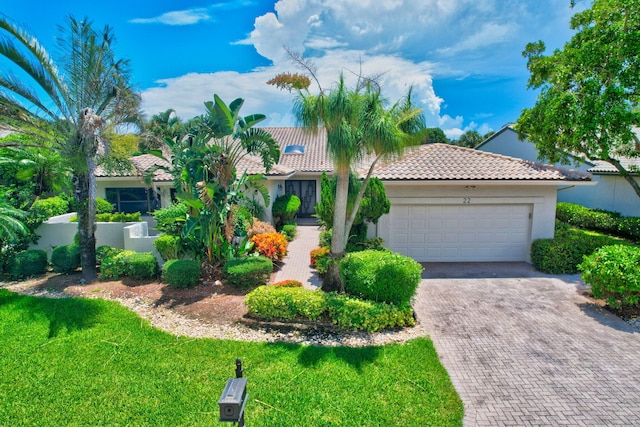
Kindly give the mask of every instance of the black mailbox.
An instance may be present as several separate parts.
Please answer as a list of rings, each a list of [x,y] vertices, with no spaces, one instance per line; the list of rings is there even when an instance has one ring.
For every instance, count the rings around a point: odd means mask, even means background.
[[[224,389],[218,402],[220,411],[220,422],[242,422],[247,398],[246,386],[247,382],[247,378],[233,378],[228,380]]]

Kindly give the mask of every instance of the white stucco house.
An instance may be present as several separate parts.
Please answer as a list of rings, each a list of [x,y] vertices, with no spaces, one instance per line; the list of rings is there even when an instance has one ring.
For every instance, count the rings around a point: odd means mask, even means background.
[[[640,199],[629,184],[610,163],[602,161],[587,161],[574,157],[571,165],[555,165],[561,167],[572,168],[578,171],[592,174],[595,186],[579,186],[568,185],[558,187],[558,201],[580,204],[587,207],[619,212],[625,216],[640,216]],[[517,133],[511,126],[507,125],[486,140],[475,149],[534,161],[538,159],[538,152],[533,143],[529,141],[519,139]],[[633,159],[625,158],[621,160],[625,168],[640,168],[640,159]],[[636,180],[640,182],[639,174],[634,174]]]
[[[408,149],[401,158],[377,164],[374,175],[384,182],[392,208],[370,232],[383,238],[387,247],[423,262],[490,261],[528,261],[531,242],[539,238],[553,237],[556,199],[559,187],[591,185],[591,175],[506,156],[444,144],[430,144]],[[320,178],[323,172],[332,173],[333,166],[326,151],[326,134],[324,129],[313,135],[299,128],[266,128],[280,144],[282,154],[279,163],[265,176],[272,200],[280,194],[297,194],[302,200],[299,217],[311,217],[320,195]],[[134,209],[144,211],[171,204],[171,176],[159,170],[151,187],[147,187],[142,180],[143,170],[160,159],[145,155],[132,159],[137,171],[127,176],[110,176],[99,170],[98,183],[98,196],[107,198],[121,210]],[[247,158],[239,167],[251,174],[265,173],[259,159]]]

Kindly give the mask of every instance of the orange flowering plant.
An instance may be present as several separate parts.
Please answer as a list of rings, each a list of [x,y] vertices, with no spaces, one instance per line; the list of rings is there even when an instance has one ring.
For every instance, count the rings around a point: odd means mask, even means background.
[[[310,251],[310,266],[315,268],[317,263],[318,259],[324,257],[329,254],[330,250],[328,247],[319,247],[321,248],[317,248]]]
[[[254,244],[253,252],[257,252],[261,255],[270,259],[273,261],[281,261],[286,256],[287,252],[288,243],[284,235],[277,233],[268,233],[258,234],[252,237],[251,240]]]
[[[272,284],[272,286],[280,287],[293,288],[299,288],[303,287],[303,285],[300,281],[294,280],[285,280],[283,281],[277,282]]]

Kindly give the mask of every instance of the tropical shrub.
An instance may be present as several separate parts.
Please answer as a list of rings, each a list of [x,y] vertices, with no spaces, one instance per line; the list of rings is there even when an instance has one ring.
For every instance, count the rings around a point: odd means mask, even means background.
[[[570,227],[562,227],[556,230],[556,237],[552,239],[540,239],[533,241],[531,249],[531,261],[536,270],[551,274],[574,274],[578,272],[577,266],[582,262],[584,256],[592,254],[596,250],[601,247],[610,245],[621,244],[630,245],[628,243],[616,238],[591,231],[581,230]]]
[[[376,251],[369,250],[347,254],[341,261],[340,272],[347,293],[369,300],[391,303],[398,305],[409,304],[411,299],[415,294],[421,279],[422,266],[412,259],[403,255],[388,251]]]
[[[47,252],[44,250],[26,250],[13,255],[10,259],[8,272],[13,280],[44,274],[47,269]]]
[[[166,234],[180,236],[186,220],[188,209],[187,205],[183,203],[175,203],[166,208],[162,208],[157,210],[152,213],[156,222],[156,229],[165,233]]]
[[[265,234],[276,233],[276,229],[270,224],[266,222],[258,220],[257,218],[253,218],[253,223],[247,229],[247,236],[251,238],[252,237],[259,234]]]
[[[79,244],[70,244],[68,245],[63,245],[55,247],[52,252],[51,263],[53,271],[57,273],[68,274],[76,270],[81,265],[80,256],[81,251]]]
[[[316,268],[318,263],[319,258],[328,257],[330,253],[330,249],[327,247],[319,247],[321,248],[317,248],[310,251],[310,265],[312,268]]]
[[[179,288],[186,288],[197,284],[200,278],[200,266],[196,261],[190,260],[184,260],[172,259],[163,264],[162,276],[164,280],[169,286]]]
[[[287,252],[288,243],[285,237],[279,233],[267,233],[265,234],[259,234],[252,237],[251,241],[254,245],[253,251],[274,261],[281,261],[286,256]]]
[[[582,272],[581,277],[584,282],[591,285],[591,291],[594,297],[606,300],[608,305],[617,308],[640,308],[640,248],[636,247],[620,245],[604,246],[585,258],[578,268]]]
[[[104,198],[96,197],[96,214],[108,214],[112,213],[115,209],[115,206],[109,202],[105,199]]]
[[[105,257],[102,262],[100,270],[103,280],[117,280],[124,276],[129,276],[136,279],[148,279],[157,277],[158,269],[157,261],[152,253],[148,252],[140,253],[129,250],[124,250],[113,255]]]
[[[332,236],[332,232],[331,230],[328,230],[320,232],[319,237],[319,246],[322,247],[331,247]]]
[[[286,280],[278,282],[272,284],[271,286],[280,287],[298,288],[303,287],[303,286],[302,282],[295,280]]]
[[[275,200],[272,207],[272,216],[277,229],[293,219],[299,210],[301,202],[298,196],[292,194],[279,196]]]
[[[355,298],[342,294],[331,294],[327,299],[327,303],[330,317],[333,323],[344,329],[356,329],[371,332],[392,328],[414,326],[415,322],[412,307],[408,304],[403,304],[398,306],[391,304],[372,301],[367,301]]]
[[[289,223],[291,224],[284,224],[281,229],[280,233],[284,235],[287,241],[290,242],[294,239],[297,233],[297,224],[293,223]]]
[[[181,241],[180,237],[175,235],[161,234],[153,243],[154,247],[157,249],[164,261],[172,260],[178,258],[180,253],[181,247]]]
[[[300,288],[266,286],[262,286],[257,288],[248,294],[244,300],[250,314],[269,319],[279,319],[290,320],[302,317],[312,320],[318,319],[327,309],[325,294],[320,291],[313,291],[308,289]]]
[[[234,230],[233,233],[236,236],[243,237],[247,235],[247,230],[253,221],[253,217],[251,213],[246,206],[239,205],[235,205],[232,209],[231,214],[233,222],[232,222]]]
[[[33,203],[29,209],[32,215],[44,221],[52,217],[65,214],[69,209],[69,203],[61,197],[57,196],[43,199],[38,199]]]
[[[261,256],[250,256],[247,257],[232,259],[226,262],[223,267],[223,276],[231,286],[241,289],[247,289],[266,284],[268,282],[270,275],[273,271],[273,264],[271,259]]]
[[[96,248],[96,255],[97,265],[99,266],[105,258],[109,256],[114,255],[123,251],[123,249],[117,248],[111,246],[105,245],[103,245]]]

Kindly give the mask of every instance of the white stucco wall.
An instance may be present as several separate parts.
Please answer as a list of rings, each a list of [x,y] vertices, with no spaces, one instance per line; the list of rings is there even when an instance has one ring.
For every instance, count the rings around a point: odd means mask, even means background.
[[[539,185],[513,185],[478,183],[453,184],[385,183],[387,195],[392,204],[397,203],[450,204],[500,205],[523,204],[532,206],[532,212],[530,236],[530,244],[534,239],[554,237],[556,193],[556,185],[543,184]],[[383,216],[376,230],[379,236],[387,240],[393,231],[390,222]]]
[[[566,190],[563,190],[558,193],[558,201],[579,204],[591,208],[605,209],[611,211],[619,212],[624,216],[640,216],[640,197],[638,197],[628,182],[621,177],[610,175],[594,175],[592,180],[598,184],[594,187],[578,187]],[[640,183],[640,177],[635,180]]]

